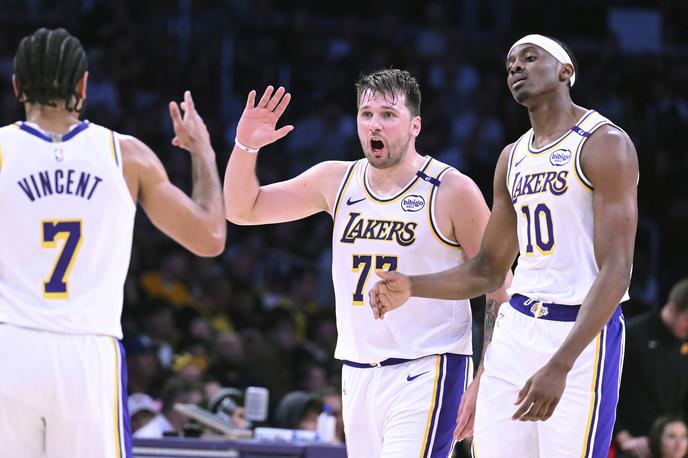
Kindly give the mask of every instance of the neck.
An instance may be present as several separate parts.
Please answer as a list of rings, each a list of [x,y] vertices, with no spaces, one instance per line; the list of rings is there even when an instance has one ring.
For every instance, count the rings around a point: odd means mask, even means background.
[[[63,134],[69,131],[70,126],[79,122],[79,114],[74,111],[68,111],[65,107],[64,102],[57,102],[57,107],[35,104],[25,104],[26,120],[37,124],[42,129],[51,132]]]
[[[421,166],[425,158],[416,152],[415,149],[410,148],[404,159],[393,167],[383,169],[379,169],[372,166],[368,167],[368,180],[373,190],[380,195],[390,195],[394,194],[407,185],[410,180],[414,177]]]
[[[568,93],[566,93],[540,101],[528,105],[529,116],[534,134],[534,143],[536,147],[543,146],[559,137],[573,126],[585,112],[585,109],[573,103]]]

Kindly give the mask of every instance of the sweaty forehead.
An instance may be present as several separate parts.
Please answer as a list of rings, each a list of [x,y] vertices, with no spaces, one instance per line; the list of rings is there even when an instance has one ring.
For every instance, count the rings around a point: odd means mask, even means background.
[[[404,106],[405,98],[404,94],[397,92],[387,92],[377,91],[370,89],[366,89],[361,95],[359,102],[359,108],[374,106],[383,106],[385,107],[399,109]]]

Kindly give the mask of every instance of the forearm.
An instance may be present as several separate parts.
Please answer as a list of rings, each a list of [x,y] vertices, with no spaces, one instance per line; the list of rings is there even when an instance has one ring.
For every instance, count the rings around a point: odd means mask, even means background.
[[[576,321],[572,329],[566,339],[552,358],[551,362],[555,364],[570,370],[578,357],[599,332],[612,316],[629,285],[630,277],[630,267],[615,267],[614,268],[602,269],[580,308]]]
[[[411,286],[411,296],[433,298],[450,300],[455,299],[469,299],[497,289],[504,281],[507,271],[502,272],[489,268],[480,254],[453,268],[440,272],[429,274],[410,276]]]
[[[214,152],[208,152],[191,154],[192,168],[192,188],[191,199],[200,207],[204,210],[202,217],[203,219],[202,224],[214,238],[220,239],[223,246],[226,236],[226,224],[224,218],[224,208],[220,181]]]
[[[235,146],[228,162],[225,174],[224,186],[225,210],[225,215],[228,220],[236,224],[244,224],[250,221],[250,215],[260,190],[259,182],[255,171],[257,158],[257,154],[244,152]]]

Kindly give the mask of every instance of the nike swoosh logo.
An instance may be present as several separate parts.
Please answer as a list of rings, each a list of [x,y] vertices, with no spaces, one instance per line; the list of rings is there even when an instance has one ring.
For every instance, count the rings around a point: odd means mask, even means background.
[[[525,156],[522,158],[514,164],[514,168],[518,167],[518,165],[528,156]]]
[[[352,205],[360,202],[366,199],[365,197],[357,200],[351,200],[351,198],[350,196],[347,200],[347,205]]]
[[[417,378],[429,372],[430,371],[426,371],[412,376],[409,374],[407,377],[407,381],[412,381]]]

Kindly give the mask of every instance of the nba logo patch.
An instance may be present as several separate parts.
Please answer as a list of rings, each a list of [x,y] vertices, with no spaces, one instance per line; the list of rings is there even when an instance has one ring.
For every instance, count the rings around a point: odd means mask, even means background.
[[[64,158],[64,152],[62,148],[55,148],[54,151],[54,157],[57,162],[63,162]]]

